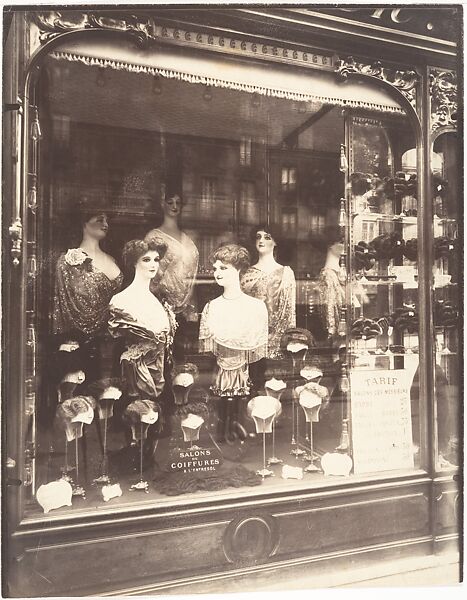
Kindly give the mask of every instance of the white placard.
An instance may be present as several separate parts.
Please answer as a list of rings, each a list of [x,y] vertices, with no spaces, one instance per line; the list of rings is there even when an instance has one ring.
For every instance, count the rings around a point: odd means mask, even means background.
[[[352,440],[354,468],[354,474],[382,471],[414,468],[413,453],[410,390],[416,368],[411,367],[398,370],[357,371],[350,374],[351,390]]]

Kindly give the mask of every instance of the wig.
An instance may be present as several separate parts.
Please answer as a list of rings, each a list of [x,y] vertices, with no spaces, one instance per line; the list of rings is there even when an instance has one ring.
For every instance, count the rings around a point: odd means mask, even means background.
[[[131,425],[135,425],[141,423],[141,417],[149,413],[150,411],[159,412],[159,408],[156,403],[148,399],[144,400],[137,400],[130,403],[126,408],[123,414],[124,421]]]
[[[127,242],[124,247],[122,254],[123,262],[126,270],[129,271],[134,268],[138,260],[148,252],[151,251],[157,251],[161,260],[163,258],[167,250],[167,246],[161,239],[155,236],[148,241],[138,239]]]
[[[255,245],[257,233],[262,231],[269,234],[277,245],[279,245],[281,238],[281,231],[278,225],[272,224],[266,225],[268,224],[260,224],[260,225],[253,227],[250,232],[250,241]]]
[[[250,255],[247,249],[241,246],[234,244],[225,244],[216,249],[209,257],[209,261],[212,265],[218,260],[226,264],[230,264],[241,273],[245,272],[250,267]]]
[[[185,201],[181,193],[177,188],[176,186],[168,186],[166,189],[163,200],[164,199],[166,201],[176,196],[180,199],[181,204],[182,208],[185,204]]]
[[[317,234],[311,234],[309,239],[312,246],[320,250],[325,251],[327,250],[337,243],[344,243],[344,233],[343,228],[336,225],[329,225],[324,228],[323,233]]]
[[[90,408],[94,409],[96,405],[95,399],[90,396],[77,396],[64,401],[57,407],[57,416],[63,422],[69,421],[80,414],[87,412]]]
[[[96,216],[104,214],[107,215],[107,207],[103,204],[95,203],[97,204],[92,204],[84,199],[80,200],[76,208],[76,215],[79,220],[81,227],[82,227],[92,218]]]

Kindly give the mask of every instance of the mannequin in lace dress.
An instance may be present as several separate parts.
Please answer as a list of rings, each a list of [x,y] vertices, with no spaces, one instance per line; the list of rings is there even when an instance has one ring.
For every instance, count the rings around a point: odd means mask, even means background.
[[[278,263],[275,256],[279,237],[279,233],[270,226],[262,225],[253,230],[252,235],[258,255],[258,261],[241,276],[241,287],[244,292],[265,302],[268,312],[269,331],[268,336],[268,357],[275,358],[279,353],[280,341],[284,332],[288,329],[296,326],[296,286],[294,273],[289,266],[284,266]]]
[[[295,277],[292,269],[277,262],[276,256],[279,237],[279,233],[274,226],[264,224],[254,228],[251,237],[258,254],[258,261],[247,270],[241,277],[241,287],[244,292],[263,301],[267,307],[269,328],[268,335],[268,359],[281,358],[280,342],[285,331],[296,326],[296,286]],[[250,372],[255,394],[263,387],[265,380],[266,358],[256,363]]]
[[[318,281],[319,307],[321,317],[329,338],[333,338],[339,334],[339,323],[341,316],[341,311],[345,304],[345,288],[346,278],[345,273],[340,266],[340,258],[344,251],[344,243],[341,231],[338,227],[334,227],[326,229],[326,258],[324,266],[321,270]]]
[[[161,260],[158,275],[151,280],[150,289],[159,298],[164,297],[171,303],[179,325],[174,345],[174,353],[178,359],[182,360],[184,356],[184,345],[185,339],[188,334],[188,323],[197,321],[198,316],[193,295],[193,288],[198,269],[199,253],[197,247],[191,239],[180,227],[180,219],[183,206],[183,200],[179,194],[169,192],[161,202],[163,221],[161,225],[147,233],[144,240],[149,241],[155,237],[160,239],[167,245],[167,251]]]
[[[112,375],[114,346],[107,332],[108,307],[110,299],[122,286],[123,276],[113,257],[103,251],[100,246],[107,234],[109,227],[106,213],[100,207],[89,207],[81,206],[78,218],[82,231],[82,238],[79,246],[68,250],[59,257],[56,267],[53,310],[52,315],[52,331],[57,337],[57,347],[64,341],[78,342],[85,357],[86,378],[88,382],[104,377],[108,377]]]
[[[265,303],[244,293],[240,286],[240,275],[249,267],[249,255],[246,249],[234,244],[227,244],[217,249],[210,257],[210,261],[213,265],[215,282],[223,288],[223,294],[207,303],[202,312],[199,337],[201,352],[211,352],[216,356],[217,368],[215,382],[212,388],[213,392],[223,400],[219,404],[219,414],[221,425],[225,426],[221,436],[229,436],[235,423],[239,424],[241,419],[238,398],[245,397],[250,393],[249,365],[267,356],[268,324],[268,316]]]

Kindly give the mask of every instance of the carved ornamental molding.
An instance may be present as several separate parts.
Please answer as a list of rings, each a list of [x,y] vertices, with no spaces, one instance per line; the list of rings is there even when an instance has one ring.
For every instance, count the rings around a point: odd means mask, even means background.
[[[457,130],[457,76],[455,72],[438,69],[430,69],[429,83],[431,104],[431,132],[434,133],[439,129],[443,127],[451,127]]]
[[[417,109],[417,88],[420,77],[416,71],[412,70],[403,70],[393,67],[383,66],[381,62],[377,61],[370,63],[358,62],[352,57],[337,60],[336,67],[336,71],[341,77],[346,78],[351,74],[360,74],[375,77],[393,86],[406,97],[415,110]]]
[[[40,40],[43,44],[48,42],[60,35],[67,32],[89,29],[120,31],[127,33],[134,38],[137,44],[142,47],[146,46],[153,36],[152,27],[152,22],[148,19],[142,19],[134,15],[129,14],[121,15],[118,17],[104,15],[91,12],[73,11],[66,11],[62,13],[58,11],[50,11],[46,12],[30,12],[31,19],[39,29],[40,33]]]
[[[44,13],[31,13],[32,19],[40,31],[39,38],[43,44],[66,32],[90,29],[105,31],[119,31],[127,34],[134,39],[138,46],[144,48],[156,41],[168,42],[172,45],[220,52],[233,56],[249,57],[331,71],[335,70],[335,54],[331,52],[310,50],[306,48],[287,46],[270,42],[263,42],[240,35],[236,37],[161,25],[151,17],[139,16],[123,13],[118,16],[109,16],[104,13],[69,11],[63,13],[53,11]]]

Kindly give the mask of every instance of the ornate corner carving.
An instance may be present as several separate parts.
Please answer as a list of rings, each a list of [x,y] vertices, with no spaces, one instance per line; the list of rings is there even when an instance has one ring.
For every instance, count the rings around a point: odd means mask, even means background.
[[[12,244],[11,250],[12,260],[14,266],[18,266],[20,261],[21,254],[22,248],[22,236],[23,230],[22,223],[20,218],[16,218],[15,220],[9,228],[9,232]]]
[[[391,85],[404,95],[416,111],[417,105],[417,87],[420,77],[416,71],[412,70],[404,70],[386,66],[378,61],[371,63],[358,62],[352,56],[345,59],[339,58],[336,62],[336,71],[342,78],[346,78],[351,74],[360,74],[375,77]]]
[[[134,15],[128,15],[116,17],[112,17],[91,12],[77,11],[71,11],[66,13],[66,18],[60,11],[49,11],[45,12],[31,12],[31,19],[39,29],[40,33],[40,40],[43,45],[63,33],[81,30],[92,29],[96,29],[104,31],[119,31],[124,32],[135,39],[137,44],[142,47],[146,46],[151,38],[153,38],[152,24],[149,20],[139,19]]]
[[[433,133],[443,127],[451,127],[457,130],[457,77],[456,72],[437,69],[430,69],[429,84],[431,104],[431,132]]]

